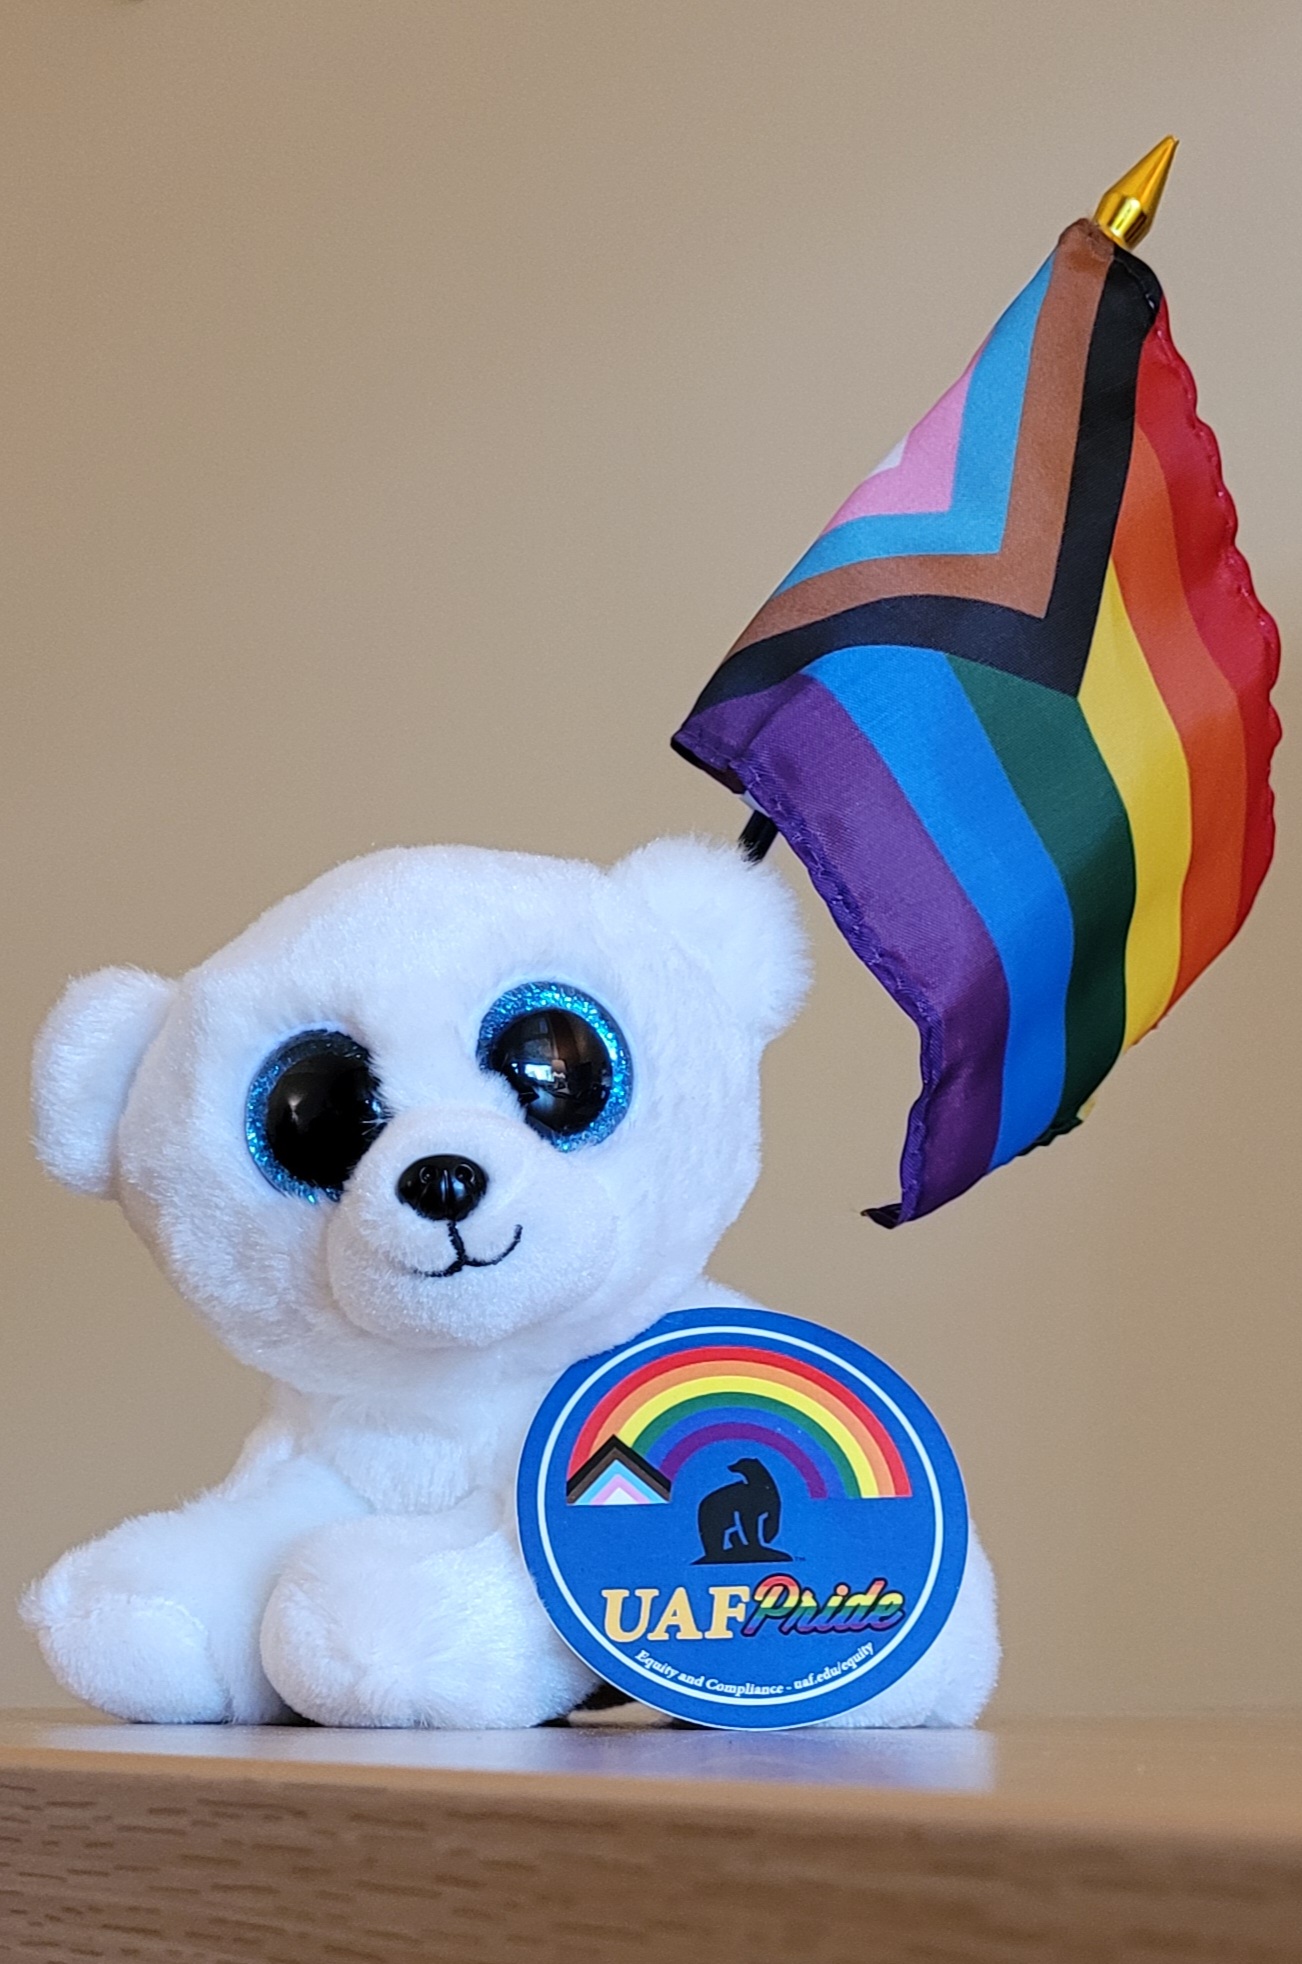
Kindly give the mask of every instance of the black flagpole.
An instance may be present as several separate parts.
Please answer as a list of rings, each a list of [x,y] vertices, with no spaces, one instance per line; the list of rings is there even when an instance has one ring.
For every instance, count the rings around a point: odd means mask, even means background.
[[[763,859],[776,839],[778,829],[775,823],[763,813],[757,810],[752,813],[741,833],[738,841],[739,849],[750,862],[757,863]]]

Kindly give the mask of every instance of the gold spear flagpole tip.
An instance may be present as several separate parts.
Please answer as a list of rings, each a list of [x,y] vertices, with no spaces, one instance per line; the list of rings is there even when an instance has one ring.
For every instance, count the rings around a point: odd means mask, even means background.
[[[1177,146],[1177,138],[1168,134],[1105,193],[1095,212],[1095,221],[1107,235],[1124,248],[1132,251],[1149,231],[1162,196]]]

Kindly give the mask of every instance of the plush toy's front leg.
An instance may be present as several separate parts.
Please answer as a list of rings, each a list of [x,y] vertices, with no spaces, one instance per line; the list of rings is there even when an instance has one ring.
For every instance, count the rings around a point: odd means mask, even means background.
[[[456,1509],[439,1516],[377,1516],[321,1530],[301,1545],[272,1595],[263,1624],[262,1653],[267,1674],[292,1709],[325,1725],[464,1728],[527,1727],[569,1711],[598,1681],[553,1632],[513,1539],[488,1496],[473,1495]]]
[[[27,1594],[21,1609],[57,1679],[80,1699],[122,1718],[163,1723],[210,1722],[264,1723],[288,1715],[261,1667],[258,1639],[263,1611],[276,1577],[298,1539],[325,1523],[364,1511],[364,1504],[329,1469],[307,1460],[292,1459],[251,1472],[175,1511],[138,1517],[64,1556]]]

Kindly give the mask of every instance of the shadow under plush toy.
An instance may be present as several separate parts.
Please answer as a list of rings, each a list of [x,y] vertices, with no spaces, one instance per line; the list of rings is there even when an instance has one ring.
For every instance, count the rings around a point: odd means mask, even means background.
[[[779,876],[723,847],[666,839],[611,868],[457,847],[386,851],[331,871],[178,982],[117,968],[74,982],[40,1036],[34,1076],[38,1149],[50,1170],[76,1190],[114,1196],[179,1288],[234,1353],[272,1379],[271,1407],[226,1483],[177,1510],[136,1519],[60,1560],[24,1606],[53,1672],[71,1692],[124,1718],[161,1721],[270,1721],[290,1713],[342,1725],[523,1726],[564,1714],[598,1682],[552,1630],[518,1552],[512,1496],[521,1443],[535,1409],[563,1369],[680,1309],[741,1301],[703,1276],[704,1263],[749,1194],[759,1168],[759,1056],[796,1010],[806,979],[794,902]],[[951,1622],[915,1669],[840,1724],[971,1723],[994,1685],[998,1654],[991,1572],[975,1538]]]

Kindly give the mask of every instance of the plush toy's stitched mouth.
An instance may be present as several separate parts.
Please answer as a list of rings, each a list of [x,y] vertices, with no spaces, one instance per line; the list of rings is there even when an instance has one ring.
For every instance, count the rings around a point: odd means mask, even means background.
[[[447,1226],[455,1252],[455,1260],[445,1268],[428,1270],[412,1269],[410,1273],[422,1279],[446,1279],[467,1268],[480,1269],[493,1267],[504,1261],[520,1243],[523,1231],[522,1225],[518,1225],[508,1246],[495,1256],[487,1258],[477,1258],[468,1254],[456,1223],[448,1222]]]

